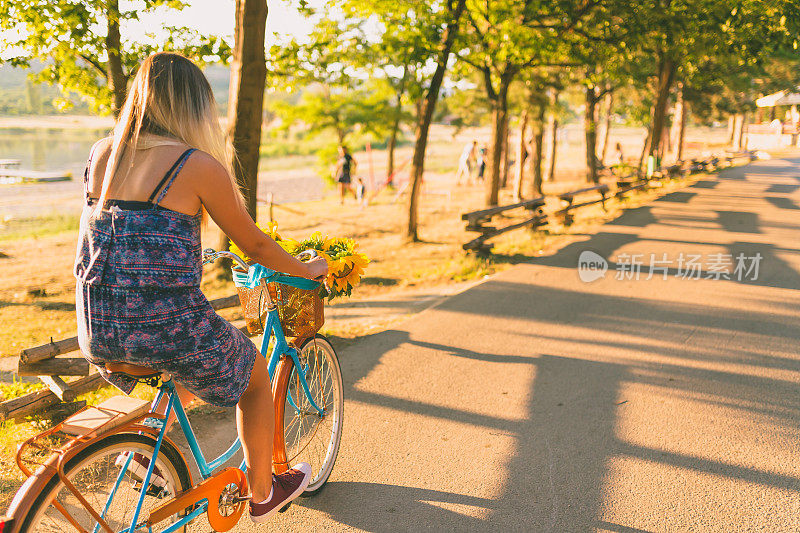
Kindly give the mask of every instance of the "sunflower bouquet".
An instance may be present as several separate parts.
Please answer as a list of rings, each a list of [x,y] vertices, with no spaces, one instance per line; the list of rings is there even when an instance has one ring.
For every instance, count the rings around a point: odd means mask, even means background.
[[[352,293],[352,289],[360,283],[364,271],[370,260],[365,254],[358,252],[356,243],[353,239],[343,238],[335,238],[316,232],[306,239],[298,241],[293,239],[283,237],[277,232],[277,223],[271,222],[267,227],[257,226],[265,233],[275,240],[284,250],[293,255],[297,255],[305,250],[312,249],[327,261],[329,272],[325,283],[320,289],[320,296],[329,300],[343,296],[348,296]],[[231,251],[248,260],[244,253],[235,244],[231,243]]]

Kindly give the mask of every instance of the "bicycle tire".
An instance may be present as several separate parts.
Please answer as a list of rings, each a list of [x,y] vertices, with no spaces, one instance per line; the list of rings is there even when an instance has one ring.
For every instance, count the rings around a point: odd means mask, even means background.
[[[276,421],[283,437],[283,455],[289,467],[300,460],[312,465],[312,481],[302,495],[310,496],[322,490],[330,476],[337,457],[342,435],[344,403],[342,374],[336,352],[327,338],[319,334],[302,342],[299,351],[301,363],[308,364],[307,381],[314,400],[327,414],[321,417],[311,408],[306,395],[302,390],[293,360],[289,357],[283,357],[276,373],[275,391]],[[292,401],[299,401],[298,410],[292,405]],[[277,458],[282,454],[276,453]]]
[[[73,526],[51,505],[54,499],[59,496],[58,501],[70,509],[70,513],[86,530],[91,531],[96,523],[89,513],[76,500],[61,481],[58,475],[54,474],[26,513],[19,531],[23,533],[31,532],[50,531],[62,533],[73,530]],[[97,459],[118,457],[121,452],[140,452],[151,458],[156,440],[149,434],[119,433],[100,440],[80,451],[65,464],[64,471],[66,477],[80,489],[82,481],[79,475]],[[186,464],[179,452],[169,441],[163,440],[155,465],[161,470],[173,495],[191,487],[190,475]],[[131,511],[137,500],[133,498],[127,498],[121,505]],[[135,489],[121,493],[118,488],[117,496],[124,494],[138,498],[140,493]],[[149,496],[146,500],[153,500],[154,506],[163,503],[162,499]],[[119,489],[127,489],[127,480],[131,474],[126,474]],[[123,524],[128,511],[125,511],[118,523]],[[113,517],[114,503],[109,509],[109,515]],[[46,519],[51,525],[47,528],[43,523]],[[81,490],[81,494],[88,498],[92,494],[86,494]],[[146,517],[144,509],[139,521]],[[120,502],[121,498],[114,497],[114,502]],[[123,525],[126,530],[130,525],[130,517],[127,526]],[[69,503],[71,497],[76,503]],[[176,531],[185,531],[185,527]],[[60,499],[63,493],[65,500]]]

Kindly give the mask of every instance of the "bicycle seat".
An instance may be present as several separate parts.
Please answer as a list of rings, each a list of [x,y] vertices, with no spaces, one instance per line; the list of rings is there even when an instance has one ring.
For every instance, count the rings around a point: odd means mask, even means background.
[[[106,369],[110,373],[122,373],[137,378],[151,378],[160,376],[161,372],[148,367],[136,365],[128,363],[113,363],[109,362],[104,364]]]

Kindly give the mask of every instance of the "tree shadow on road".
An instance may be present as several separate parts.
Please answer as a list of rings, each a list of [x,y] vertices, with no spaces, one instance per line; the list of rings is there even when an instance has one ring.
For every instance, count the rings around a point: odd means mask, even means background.
[[[551,286],[539,281],[537,266],[562,268],[565,276],[576,276],[577,258],[583,250],[593,250],[605,257],[637,242],[721,247],[731,252],[763,255],[763,277],[749,284],[780,290],[800,288],[800,275],[787,255],[797,251],[762,242],[693,240],[691,234],[641,236],[642,229],[676,220],[691,224],[694,217],[685,211],[663,212],[664,208],[685,209],[684,202],[665,200],[626,212],[608,225],[621,228],[618,232],[603,231],[530,263],[530,282],[512,283],[499,276],[449,299],[401,329],[386,331],[355,341],[343,354],[342,361],[346,382],[345,398],[395,413],[450,421],[514,436],[514,445],[502,471],[486,474],[503,476],[502,493],[493,498],[475,496],[475,486],[447,492],[425,488],[428,481],[409,476],[400,484],[334,482],[320,499],[304,503],[351,527],[377,531],[403,529],[570,531],[605,530],[625,533],[669,529],[673,516],[638,516],[639,498],[647,498],[647,506],[673,505],[687,489],[685,476],[721,479],[746,491],[752,486],[776,489],[794,499],[800,491],[800,480],[791,469],[775,471],[735,454],[711,458],[704,449],[677,450],[652,436],[674,432],[686,422],[659,411],[661,405],[689,405],[714,412],[728,424],[753,424],[762,432],[796,440],[800,431],[800,384],[782,375],[800,372],[795,348],[800,342],[800,298],[776,291],[761,293],[758,309],[748,308],[746,302],[757,302],[751,291],[742,293],[742,308],[718,305],[713,299],[677,302],[648,293],[614,294]],[[464,360],[518,372],[520,368],[532,369],[522,419],[515,419],[436,401],[396,393],[391,386],[376,391],[362,385],[372,372],[386,365],[399,350],[411,361],[405,381],[421,373],[427,361],[451,362],[455,369]],[[694,219],[732,233],[762,233],[765,227],[781,228],[781,224],[761,221],[754,213],[711,209],[712,217]],[[647,478],[616,489],[613,465],[632,461],[655,475],[671,494],[646,494]],[[653,424],[664,424],[646,437],[633,439],[618,427],[621,420],[639,411],[654,413]],[[515,350],[469,334],[476,328],[508,338],[526,338]],[[500,403],[504,383],[482,383],[488,401]],[[703,180],[698,196],[677,198],[691,203],[703,194],[717,194],[715,179]],[[627,512],[627,520],[609,512],[609,497]],[[734,292],[735,281],[708,281]],[[442,382],[443,394],[458,394]],[[464,461],[481,461],[481,457],[463,457]],[[795,176],[796,168],[778,173]],[[497,320],[483,325],[483,316]],[[458,476],[458,465],[452,465],[452,475]]]

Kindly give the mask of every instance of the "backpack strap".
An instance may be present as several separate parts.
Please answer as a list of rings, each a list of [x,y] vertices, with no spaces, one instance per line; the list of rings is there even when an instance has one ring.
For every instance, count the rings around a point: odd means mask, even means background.
[[[185,163],[191,153],[196,150],[193,147],[183,152],[176,162],[169,169],[153,191],[147,201],[153,203],[154,208],[160,203]],[[155,197],[155,202],[153,201]]]

